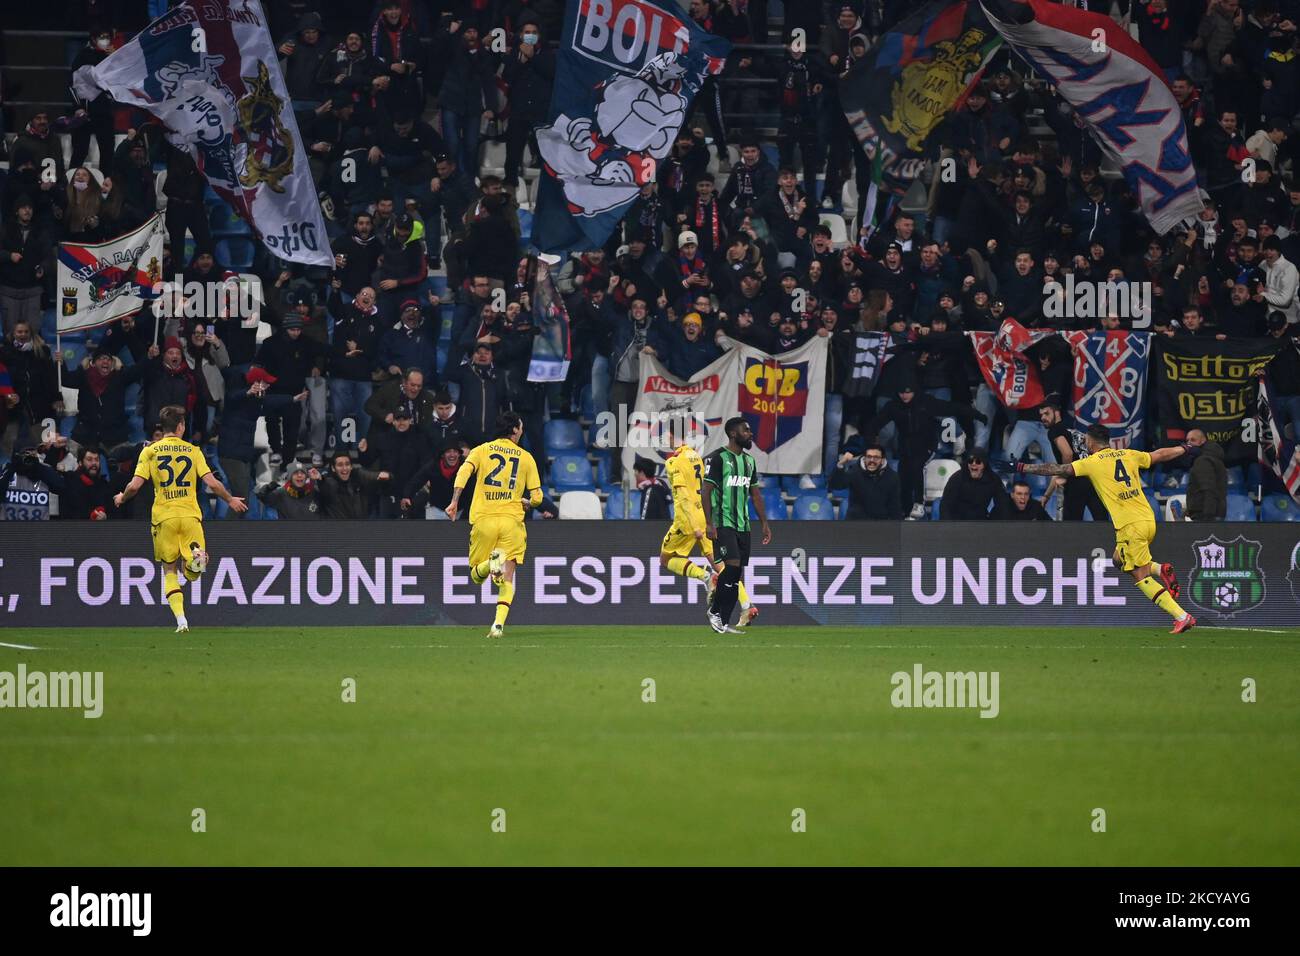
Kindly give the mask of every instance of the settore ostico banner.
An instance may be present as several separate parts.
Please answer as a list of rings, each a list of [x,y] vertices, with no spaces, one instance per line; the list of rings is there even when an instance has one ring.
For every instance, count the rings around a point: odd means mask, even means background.
[[[1109,561],[1114,536],[1108,525],[1090,523],[1018,525],[1016,533],[993,533],[982,523],[775,522],[771,546],[756,545],[745,580],[765,624],[856,624],[1167,625],[1168,621]],[[186,595],[193,626],[334,626],[484,624],[496,602],[489,586],[475,587],[468,578],[466,525],[440,522],[280,522],[268,523],[208,522],[205,527],[212,560],[208,572]],[[26,626],[78,628],[92,626],[171,627],[157,566],[151,559],[147,525],[141,522],[31,523],[0,523],[0,628]],[[655,624],[704,625],[704,586],[666,573],[658,562],[661,524],[530,521],[527,561],[519,580],[510,624],[597,624],[636,629],[652,607]],[[1176,564],[1184,585],[1184,604],[1206,625],[1286,627],[1300,622],[1300,524],[1160,524],[1155,554]]]

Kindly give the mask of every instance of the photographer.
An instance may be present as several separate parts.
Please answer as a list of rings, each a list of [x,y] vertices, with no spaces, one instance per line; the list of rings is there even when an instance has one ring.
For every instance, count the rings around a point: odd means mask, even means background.
[[[112,507],[112,490],[102,471],[102,460],[99,450],[83,447],[77,455],[78,468],[71,472],[61,471],[47,463],[39,456],[21,456],[16,467],[18,473],[45,483],[59,498],[59,515],[60,519],[105,520],[117,510]],[[48,447],[52,449],[56,463],[66,455],[67,438],[59,435]]]

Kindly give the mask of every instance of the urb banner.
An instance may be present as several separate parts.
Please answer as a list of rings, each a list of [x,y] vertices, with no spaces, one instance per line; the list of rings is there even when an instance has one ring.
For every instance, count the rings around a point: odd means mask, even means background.
[[[318,198],[263,10],[258,0],[183,0],[98,65],[81,67],[73,76],[73,90],[85,102],[105,92],[119,102],[148,111],[165,124],[171,144],[189,153],[212,187],[252,228],[273,253],[287,261],[328,266],[333,263]]]
[[[60,242],[58,252],[58,276],[59,304],[56,329],[61,333],[99,327],[140,312],[146,300],[153,299],[153,287],[162,280],[163,232],[161,216],[155,215],[135,230],[100,244]]]
[[[657,163],[669,153],[678,130],[688,117],[690,104],[707,75],[720,73],[731,43],[705,32],[663,0],[572,0],[567,7],[548,125],[535,130],[543,165],[532,239],[543,253],[556,254],[600,248],[607,240],[644,183],[656,180]]]
[[[1155,61],[1111,17],[1044,0],[1028,0],[1027,4],[1008,0],[983,0],[990,21],[1012,47],[1072,107],[1098,144],[1121,168],[1127,183],[1153,228],[1162,235],[1181,222],[1195,217],[1202,208],[1181,110]]]
[[[1100,332],[1067,331],[1062,333],[1074,353],[1073,410],[1079,430],[1096,423],[1111,429],[1113,447],[1144,448],[1143,428],[1150,338],[1150,333],[1118,331]]]
[[[624,468],[630,474],[637,455],[660,460],[669,452],[667,431],[674,421],[693,425],[694,444],[706,456],[727,443],[722,426],[729,417],[742,416],[749,422],[754,436],[751,450],[761,474],[808,474],[821,470],[824,406],[823,401],[828,339],[816,336],[798,348],[777,357],[745,345],[737,345],[686,381],[671,375],[658,359],[647,354],[640,359],[641,377],[636,404],[623,453]]]

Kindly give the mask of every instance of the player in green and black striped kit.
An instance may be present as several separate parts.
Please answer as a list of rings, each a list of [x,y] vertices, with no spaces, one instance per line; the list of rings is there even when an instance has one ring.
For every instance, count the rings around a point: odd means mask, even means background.
[[[752,447],[752,430],[744,418],[736,417],[727,421],[724,427],[729,443],[708,458],[704,480],[710,487],[702,497],[707,537],[716,540],[715,558],[726,565],[720,575],[708,611],[709,624],[717,633],[744,633],[729,624],[738,599],[738,587],[750,554],[750,521],[748,505],[751,498],[761,524],[763,546],[770,543],[772,535],[759,489],[756,463],[746,450]]]

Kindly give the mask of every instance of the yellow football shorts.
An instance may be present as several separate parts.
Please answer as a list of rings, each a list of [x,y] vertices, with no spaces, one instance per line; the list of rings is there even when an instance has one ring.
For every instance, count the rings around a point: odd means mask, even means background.
[[[689,557],[698,544],[702,553],[712,562],[713,556],[713,542],[706,537],[697,541],[693,531],[687,526],[678,524],[674,522],[665,534],[661,546],[661,554],[668,554],[683,557]]]
[[[202,550],[206,550],[205,541],[201,519],[186,516],[169,518],[152,525],[151,531],[153,536],[155,560],[161,563],[171,563],[179,560],[188,560],[191,553],[191,543],[197,543]]]
[[[469,560],[471,567],[488,560],[491,552],[496,549],[501,549],[506,560],[513,560],[518,564],[524,563],[526,548],[526,531],[523,521],[511,517],[490,516],[480,518],[471,525]]]
[[[1123,571],[1127,572],[1151,563],[1150,545],[1156,535],[1156,526],[1154,520],[1145,520],[1131,523],[1116,530],[1115,560]]]

